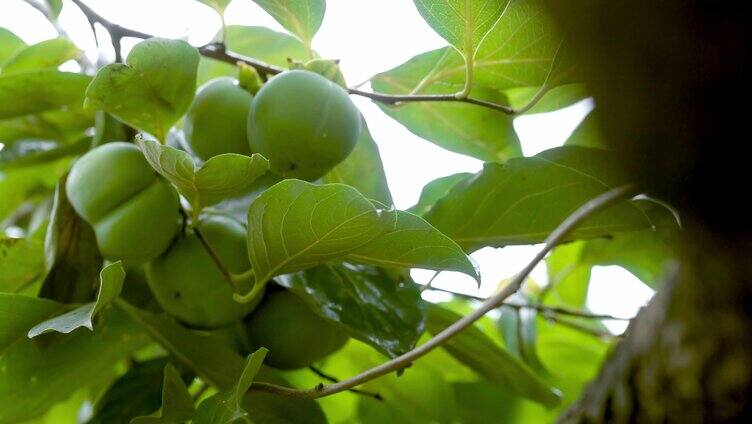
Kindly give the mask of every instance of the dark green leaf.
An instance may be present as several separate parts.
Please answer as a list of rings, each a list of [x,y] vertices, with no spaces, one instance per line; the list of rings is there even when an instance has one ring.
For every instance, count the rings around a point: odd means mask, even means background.
[[[100,69],[86,91],[86,104],[91,107],[105,111],[134,127],[147,132],[164,142],[168,131],[177,120],[183,115],[190,105],[196,89],[196,75],[199,58],[197,50],[184,41],[153,38],[141,42],[132,49],[124,64],[117,63],[108,65]]]
[[[168,363],[164,369],[164,375],[162,387],[162,397],[161,410],[150,416],[143,416],[135,418],[130,422],[133,424],[168,424],[183,423],[191,419],[194,413],[194,402],[185,385],[178,371],[172,364]]]
[[[19,72],[56,68],[69,60],[75,59],[82,53],[70,40],[63,38],[57,38],[48,40],[29,46],[18,51],[3,63],[1,69],[2,74],[7,74]]]
[[[40,415],[56,403],[64,400],[78,389],[106,383],[114,370],[117,363],[145,345],[148,340],[129,319],[119,311],[111,309],[104,313],[96,332],[77,332],[43,348],[32,340],[21,339],[6,349],[0,357],[0,423],[19,423]]]
[[[48,271],[38,296],[51,299],[64,303],[81,303],[91,301],[94,297],[96,285],[103,260],[99,252],[94,232],[90,225],[77,215],[68,201],[65,189],[65,177],[59,181],[56,189],[53,208],[45,240],[45,264]]]
[[[483,381],[476,382],[461,382],[452,384],[459,422],[466,423],[509,423],[516,422],[515,415],[519,403],[518,398],[494,384]]]
[[[325,0],[253,0],[273,17],[278,22],[286,29],[300,38],[305,44],[310,46],[311,39],[318,30],[323,20],[326,7]]]
[[[106,266],[100,273],[100,281],[98,294],[96,300],[75,309],[62,315],[51,318],[36,325],[30,329],[27,336],[32,338],[45,333],[53,331],[61,333],[69,333],[78,328],[85,327],[93,332],[93,319],[97,313],[107,306],[116,298],[120,295],[125,277],[125,272],[123,269],[122,263],[119,261]]]
[[[47,318],[64,310],[64,305],[46,299],[42,299],[18,294],[0,293],[0,353],[17,341],[24,338],[27,331],[35,324]]]
[[[571,213],[584,203],[602,193],[628,181],[616,171],[615,159],[605,150],[571,146],[551,149],[532,157],[513,159],[504,164],[487,163],[481,172],[457,185],[426,215],[426,219],[437,228],[454,239],[459,245],[469,251],[485,246],[501,247],[506,245],[539,243]],[[622,231],[633,231],[651,228],[655,224],[647,214],[633,202],[623,202],[593,216],[571,233],[568,240],[606,236]]]
[[[323,177],[324,183],[342,183],[353,187],[366,197],[389,206],[393,204],[378,148],[369,131],[366,123],[363,118],[361,133],[354,150],[343,162],[336,166]]]
[[[349,335],[371,345],[385,354],[393,357],[411,350],[424,330],[425,308],[416,285],[410,281],[396,280],[380,269],[366,266],[344,264],[340,265],[324,265],[301,272],[280,277],[279,281],[306,301],[317,313],[338,323]]]
[[[91,82],[91,77],[84,75],[54,70],[41,70],[7,75],[0,75],[0,119],[5,119],[57,109],[66,106],[73,106],[80,105],[83,100],[87,85]]]
[[[518,359],[495,343],[473,325],[472,327],[464,330],[447,341],[442,347],[461,362],[477,372],[481,376],[486,379],[510,390],[518,395],[535,401],[547,406],[553,406],[558,403],[559,397],[556,390],[537,376]],[[428,314],[427,328],[430,333],[435,335],[460,319],[460,315],[436,305],[429,305]]]
[[[26,238],[9,238],[4,236],[0,236],[0,292],[18,292],[44,274],[44,248],[43,243],[37,240]]]

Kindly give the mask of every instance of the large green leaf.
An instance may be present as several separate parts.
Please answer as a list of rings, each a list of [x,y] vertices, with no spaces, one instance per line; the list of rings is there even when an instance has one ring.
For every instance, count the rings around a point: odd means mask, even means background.
[[[388,356],[397,356],[413,348],[424,330],[425,308],[416,285],[410,281],[396,279],[383,270],[372,267],[351,264],[333,265],[329,264],[309,269],[305,271],[280,277],[280,283],[290,289],[304,300],[315,311],[322,316],[336,322],[351,336],[371,345]]]
[[[16,292],[21,290],[29,284],[43,275],[44,271],[44,248],[43,243],[37,240],[26,238],[9,238],[4,236],[0,236],[0,292]]]
[[[495,343],[478,328],[471,326],[447,341],[442,347],[461,362],[477,372],[482,377],[501,386],[521,396],[548,406],[553,406],[558,403],[559,397],[556,390],[540,378],[518,359]],[[430,305],[428,309],[427,329],[432,334],[436,334],[460,319],[460,315],[436,305]]]
[[[0,26],[0,66],[10,57],[12,57],[18,50],[23,49],[26,45],[22,39],[10,31]]]
[[[95,301],[81,306],[62,315],[56,316],[40,323],[31,328],[28,333],[28,338],[33,338],[45,333],[53,331],[61,333],[69,333],[78,328],[85,327],[93,332],[93,319],[103,308],[107,306],[116,298],[120,295],[125,277],[125,272],[123,268],[122,263],[119,261],[108,265],[100,271],[100,283],[97,297]]]
[[[51,163],[28,168],[16,169],[5,171],[0,171],[0,206],[0,228],[3,224],[3,221],[15,210],[25,202],[37,200],[48,195],[53,192],[58,179],[69,168],[69,160],[65,159]]]
[[[148,132],[164,142],[168,131],[186,111],[192,102],[196,87],[196,75],[199,58],[197,50],[184,41],[158,38],[153,38],[141,42],[132,49],[127,58],[125,64],[115,63],[100,69],[86,91],[86,102],[87,106],[105,111],[136,128]]]
[[[111,309],[104,313],[96,332],[78,332],[54,341],[44,348],[32,340],[22,339],[7,348],[0,357],[0,423],[18,423],[41,415],[57,402],[64,400],[78,389],[107,382],[117,363],[145,345],[149,341],[138,328],[118,310]]]
[[[305,60],[308,56],[304,44],[296,38],[286,34],[277,32],[264,27],[240,26],[231,25],[226,28],[227,34],[226,43],[227,49],[240,54],[259,59],[265,62],[279,66],[288,66],[288,59]],[[238,71],[236,66],[211,59],[201,58],[198,73],[198,80],[201,85],[213,78],[221,76],[238,76]],[[216,39],[221,39],[219,34]]]
[[[73,106],[80,105],[83,100],[87,85],[91,82],[91,77],[75,73],[63,72],[55,70],[40,70],[6,75],[0,75],[0,119],[10,118],[57,109],[66,106]]]
[[[94,114],[90,111],[84,110],[81,105],[75,104],[70,106],[65,106],[61,109],[26,115],[8,119],[0,120],[0,142],[7,144],[20,140],[48,140],[64,142],[71,142],[83,138],[86,130],[94,125]]]
[[[436,202],[448,194],[455,185],[473,175],[470,173],[458,173],[436,179],[430,182],[423,187],[417,204],[411,207],[408,211],[420,216],[422,216],[429,212]]]
[[[618,173],[614,158],[605,150],[571,146],[551,149],[532,157],[513,159],[504,164],[487,163],[481,172],[455,186],[426,216],[427,221],[452,238],[465,249],[472,251],[484,246],[500,247],[515,244],[530,244],[542,242],[567,216],[584,203],[602,193],[628,181]],[[594,215],[572,232],[568,239],[589,238],[613,235],[618,232],[648,229],[656,223],[634,202],[624,202]]]
[[[65,188],[65,177],[58,182],[51,215],[45,240],[45,265],[48,272],[43,282],[39,293],[40,297],[44,297],[66,303],[79,303],[88,302],[94,298],[95,284],[98,278],[103,260],[99,252],[94,231],[91,226],[78,216],[68,200]]]
[[[474,55],[477,48],[485,36],[501,16],[509,0],[413,0],[419,12],[433,29],[465,56],[470,57]]]
[[[63,38],[57,38],[40,42],[17,51],[14,55],[6,60],[2,65],[0,69],[3,74],[52,68],[56,68],[69,60],[75,59],[82,53],[70,40]]]
[[[378,103],[379,107],[387,114],[402,124],[413,133],[451,151],[472,156],[485,161],[503,161],[509,158],[521,155],[521,149],[512,122],[512,118],[494,110],[469,104],[453,102],[412,102],[394,106]],[[432,83],[420,89],[419,85],[432,71],[447,53],[457,54],[449,50],[442,50],[427,53],[389,71],[375,76],[371,81],[374,91],[397,94],[407,94],[418,88],[421,93],[436,94],[453,93],[462,90],[462,83]],[[506,96],[500,92],[482,87],[476,87],[471,95],[502,104],[508,103]]]
[[[0,293],[0,352],[17,341],[24,338],[27,331],[35,324],[55,314],[65,310],[64,305],[46,299],[42,299],[18,294]]]
[[[138,139],[137,141],[147,160],[154,169],[176,186],[179,192],[189,200],[196,214],[204,207],[218,203],[223,200],[241,195],[248,191],[254,184],[258,178],[265,174],[269,166],[268,160],[259,154],[254,154],[250,157],[238,154],[228,153],[215,156],[211,158],[199,167],[188,153],[169,146],[162,145],[152,140]]]
[[[137,417],[130,421],[133,424],[164,424],[183,423],[191,419],[194,414],[194,402],[179,373],[173,365],[169,363],[165,367],[162,388],[162,401],[160,411],[148,416]]]
[[[263,282],[274,276],[302,270],[332,260],[339,259],[395,228],[396,212],[378,209],[367,199],[351,187],[339,184],[316,185],[298,180],[284,180],[261,194],[251,205],[248,212],[248,248],[250,261],[257,281]]]
[[[76,142],[70,143],[60,143],[45,141],[40,141],[28,140],[15,142],[0,151],[0,170],[15,168],[27,167],[54,161],[61,158],[85,153],[89,148],[91,143],[89,139],[84,138]]]
[[[387,182],[385,173],[378,148],[369,131],[366,123],[363,118],[361,133],[355,148],[345,160],[333,168],[322,178],[325,183],[342,183],[353,187],[366,197],[386,205],[392,205],[393,203]]]
[[[300,38],[306,45],[310,45],[311,40],[320,27],[324,17],[326,6],[325,0],[253,0],[273,17],[278,22],[286,29]]]

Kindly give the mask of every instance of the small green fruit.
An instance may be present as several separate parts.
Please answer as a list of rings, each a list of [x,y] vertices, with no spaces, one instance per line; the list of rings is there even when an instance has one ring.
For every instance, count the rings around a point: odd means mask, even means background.
[[[204,328],[215,328],[230,324],[239,320],[255,308],[263,293],[256,300],[243,304],[234,301],[232,288],[196,235],[192,234],[178,238],[167,252],[147,265],[146,274],[149,285],[155,297],[164,310],[181,321],[195,327]],[[228,216],[211,215],[204,218],[198,226],[199,230],[227,270],[232,273],[242,273],[250,268],[246,244],[246,231],[243,225]],[[239,287],[240,291],[246,292],[251,288],[247,285]]]
[[[247,328],[248,341],[253,349],[266,346],[269,350],[265,363],[278,369],[296,369],[306,367],[340,349],[346,342],[348,337],[332,323],[316,314],[295,294],[285,291],[271,293],[254,314],[249,317]]]
[[[195,154],[204,160],[223,153],[236,153],[250,156],[251,151],[248,145],[246,128],[249,111],[253,97],[249,92],[240,87],[234,79],[227,77],[221,77],[209,81],[200,88],[186,116],[184,130],[186,140]]]
[[[273,171],[285,177],[312,180],[319,178],[347,157],[354,148],[361,130],[361,115],[344,89],[318,74],[303,70],[291,70],[276,76],[264,85],[254,98],[248,120],[248,133],[251,150],[268,158]]]
[[[176,190],[154,171],[134,144],[122,142],[111,142],[93,149],[78,159],[72,168],[66,182],[67,196],[75,211],[94,228],[99,248],[104,257],[111,260],[123,260],[132,264],[143,263],[156,257],[166,250],[179,227],[179,202]]]

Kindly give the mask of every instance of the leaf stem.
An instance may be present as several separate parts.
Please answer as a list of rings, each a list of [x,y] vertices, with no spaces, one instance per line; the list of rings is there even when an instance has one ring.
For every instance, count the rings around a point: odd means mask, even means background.
[[[548,237],[543,248],[515,277],[504,289],[486,300],[476,309],[434,336],[425,343],[408,352],[350,378],[339,382],[326,385],[320,385],[311,389],[298,389],[255,381],[250,390],[260,390],[283,396],[302,398],[318,398],[331,395],[345,391],[394,371],[403,369],[413,362],[441,345],[456,334],[472,325],[487,313],[501,305],[508,297],[517,292],[529,274],[540,261],[574,229],[586,219],[595,213],[619,201],[632,195],[634,191],[632,185],[624,185],[606,192],[590,200],[579,208],[562,222]]]
[[[235,290],[235,282],[232,277],[230,273],[216,253],[212,248],[198,227],[196,225],[193,229],[195,235],[202,245],[204,249],[209,255],[222,275],[224,279],[228,282],[234,293]]]

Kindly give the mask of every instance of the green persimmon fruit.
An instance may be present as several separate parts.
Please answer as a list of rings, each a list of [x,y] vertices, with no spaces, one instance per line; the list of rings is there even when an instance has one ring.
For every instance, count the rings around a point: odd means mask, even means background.
[[[248,118],[248,133],[251,150],[268,158],[273,171],[287,178],[299,178],[307,180],[314,180],[322,176],[349,155],[354,148],[361,130],[361,120],[360,113],[344,89],[318,74],[303,70],[291,70],[278,75],[263,85],[254,98]]]
[[[249,317],[246,328],[249,343],[253,349],[264,347],[270,349],[265,362],[275,368],[288,370],[306,367],[340,349],[349,338],[331,322],[314,313],[297,295],[287,291],[279,291],[269,295],[255,312]]]
[[[204,160],[223,153],[235,153],[247,155],[251,154],[247,139],[246,125],[253,96],[238,85],[237,81],[229,77],[220,77],[207,82],[199,89],[186,117],[184,125],[184,131],[187,142],[194,153]]]
[[[188,325],[199,328],[217,328],[238,321],[254,309],[260,301],[261,295],[256,300],[242,304],[233,300],[233,290],[195,233],[180,237],[165,253],[148,264],[146,270],[147,281],[157,301],[165,311]],[[212,250],[229,272],[238,274],[248,270],[250,266],[248,258],[246,240],[246,230],[242,224],[230,217],[222,215],[209,215],[201,219],[198,229]],[[250,282],[239,285],[238,289],[245,294],[250,288]]]
[[[146,262],[158,256],[166,250],[179,228],[179,199],[176,190],[153,170],[137,147],[131,143],[121,142],[111,142],[92,149],[76,161],[69,174],[66,184],[67,196],[75,211],[94,228],[99,249],[104,257],[111,260],[123,260],[127,263],[134,264]]]

